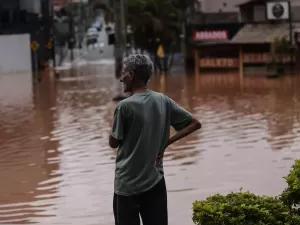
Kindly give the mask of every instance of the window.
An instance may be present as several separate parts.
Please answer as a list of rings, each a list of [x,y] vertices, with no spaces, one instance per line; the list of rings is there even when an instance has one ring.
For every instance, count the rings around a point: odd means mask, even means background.
[[[256,5],[258,6],[254,6],[254,21],[257,22],[265,21],[266,19],[266,10],[264,5]]]

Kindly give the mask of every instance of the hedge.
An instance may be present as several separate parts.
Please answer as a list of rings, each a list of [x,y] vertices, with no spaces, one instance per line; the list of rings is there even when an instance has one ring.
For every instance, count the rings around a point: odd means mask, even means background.
[[[197,201],[193,203],[193,222],[197,225],[300,225],[300,210],[298,210],[300,203],[300,160],[296,160],[288,176],[284,178],[288,186],[282,193],[281,195],[275,197],[263,196],[259,196],[249,192],[245,192],[241,191],[236,193],[232,193],[225,195],[217,194],[208,198],[203,201]]]

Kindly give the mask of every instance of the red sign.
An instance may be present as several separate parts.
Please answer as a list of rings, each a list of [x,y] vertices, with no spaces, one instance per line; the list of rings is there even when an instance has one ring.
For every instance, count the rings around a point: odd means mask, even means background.
[[[194,41],[213,41],[228,40],[228,31],[224,30],[215,31],[195,31],[194,34]]]
[[[199,60],[199,64],[200,68],[238,68],[239,64],[239,59],[237,58],[202,58]],[[264,64],[272,62],[272,57],[270,53],[245,53],[243,56],[243,63],[246,64]],[[276,62],[281,63],[286,63],[291,62],[291,57],[288,55],[281,55],[283,56],[278,56],[278,58],[276,58]],[[292,58],[293,63],[294,62],[295,58]]]
[[[245,53],[243,56],[243,63],[249,64],[264,63],[269,63],[273,61],[272,56],[270,53]],[[275,59],[276,62],[280,63],[284,63],[291,62],[291,57],[292,56],[285,54],[281,54],[283,55],[277,55]],[[293,62],[295,60],[293,59],[292,59]]]
[[[237,68],[238,66],[238,59],[236,58],[202,58],[204,59],[200,59],[200,67],[203,68]]]

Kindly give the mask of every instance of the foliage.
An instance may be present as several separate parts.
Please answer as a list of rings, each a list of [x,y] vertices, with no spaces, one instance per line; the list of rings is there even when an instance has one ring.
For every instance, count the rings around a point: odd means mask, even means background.
[[[280,201],[279,199],[270,197],[262,196],[257,196],[251,193],[247,192],[242,192],[238,193],[232,193],[225,196],[221,195],[217,195],[210,197],[205,201],[197,202],[194,203],[194,214],[193,219],[195,224],[208,225],[220,225],[224,224],[237,225],[241,225],[278,224],[286,224],[289,219],[289,208]]]
[[[288,186],[283,192],[281,197],[282,201],[292,209],[292,208],[295,209],[299,208],[300,202],[300,160],[296,160],[290,172],[287,177],[285,177],[286,183],[287,181]]]
[[[168,61],[167,57],[174,52],[175,47],[180,45],[180,35],[182,31],[181,29],[187,15],[187,9],[192,8],[198,4],[199,4],[198,0],[125,0],[126,24],[131,26],[132,33],[130,38],[134,44],[134,48],[149,52],[153,56],[155,57],[155,64],[159,64],[156,54],[159,45],[163,46],[165,52],[165,56],[164,64]],[[109,3],[105,10],[105,22],[109,23],[114,21],[113,5]],[[98,0],[89,0],[93,2]]]
[[[272,40],[271,49],[272,53],[274,54],[287,53],[289,49],[289,45],[290,45],[288,40],[284,37],[275,37],[273,41]]]
[[[137,45],[142,48],[148,49],[149,41],[155,41],[158,39],[165,44],[167,43],[174,42],[179,36],[181,32],[181,24],[185,17],[185,13],[187,8],[193,5],[197,1],[193,0],[184,1],[180,0],[127,0],[127,24],[131,25]]]
[[[297,209],[300,202],[300,160],[296,160],[295,164],[289,174],[285,179],[289,187],[278,197],[259,196],[248,192],[240,192],[223,195],[217,194],[208,198],[204,201],[197,201],[193,203],[193,220],[196,225],[300,225],[300,215]]]
[[[285,37],[275,37],[271,44],[271,52],[273,60],[273,64],[274,63],[278,60],[282,63],[283,55],[289,52],[290,43],[289,42]]]
[[[194,5],[197,0],[188,0],[184,1],[180,0],[127,0],[126,9],[127,7],[127,24],[131,26],[132,30],[132,36],[134,41],[135,47],[149,52],[155,56],[158,46],[161,44],[164,48],[166,55],[173,52],[173,48],[180,43],[181,26],[185,19],[187,8]]]

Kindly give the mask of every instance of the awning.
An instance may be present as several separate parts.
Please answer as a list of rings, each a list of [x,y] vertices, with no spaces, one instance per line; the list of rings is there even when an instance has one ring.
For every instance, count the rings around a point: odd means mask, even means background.
[[[262,3],[267,1],[266,0],[243,0],[243,2],[241,2],[235,6],[239,7],[251,4],[259,3],[262,2]]]
[[[285,37],[289,40],[289,24],[285,23],[287,24],[247,24],[232,38],[231,42],[237,44],[253,44],[272,43],[275,37]],[[293,28],[297,29],[298,28],[300,27],[300,23],[293,23]]]
[[[207,42],[195,42],[194,41],[193,46],[197,47],[195,46],[208,46],[223,45],[227,45],[234,44],[230,41],[209,41]]]

